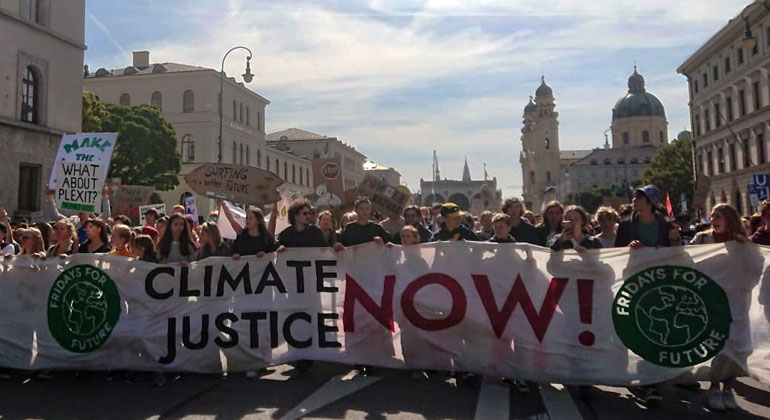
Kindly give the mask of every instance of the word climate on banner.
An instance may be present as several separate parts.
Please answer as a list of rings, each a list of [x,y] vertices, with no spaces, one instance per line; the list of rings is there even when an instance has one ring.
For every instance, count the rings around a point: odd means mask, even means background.
[[[58,162],[78,162],[99,165],[104,168],[103,173],[99,179],[99,190],[104,183],[110,163],[112,154],[117,140],[117,133],[78,133],[63,135],[54,163],[54,167],[48,184],[50,189],[56,189],[57,171],[57,166]]]
[[[91,163],[73,162],[62,161],[57,163],[56,168],[56,199],[60,208],[68,210],[94,212],[101,202],[101,192],[104,176],[104,167],[100,165]]]
[[[197,193],[207,197],[223,199],[238,203],[246,203],[256,205],[268,204],[280,200],[280,194],[276,188],[285,182],[272,172],[249,166],[244,165],[217,163],[203,164],[183,177],[186,183]]]

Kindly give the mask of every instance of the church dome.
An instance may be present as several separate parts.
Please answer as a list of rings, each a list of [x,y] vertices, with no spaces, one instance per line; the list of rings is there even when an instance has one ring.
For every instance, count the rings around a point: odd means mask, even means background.
[[[532,96],[530,96],[528,104],[525,106],[524,111],[525,114],[529,113],[536,112],[537,108],[536,104],[534,103],[532,99],[533,99]]]
[[[541,84],[536,90],[536,97],[544,97],[553,96],[553,93],[551,87],[550,87],[545,83],[544,76],[542,76],[541,79]]]
[[[640,116],[656,116],[665,117],[665,110],[659,99],[645,90],[645,81],[642,75],[638,73],[635,66],[634,73],[628,78],[628,93],[618,101],[613,109],[613,120],[619,118],[626,118]]]

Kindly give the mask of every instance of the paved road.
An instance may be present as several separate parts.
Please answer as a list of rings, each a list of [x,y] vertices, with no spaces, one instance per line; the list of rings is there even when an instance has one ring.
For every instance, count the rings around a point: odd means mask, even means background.
[[[79,375],[69,372],[55,373],[52,379],[44,380],[23,372],[15,372],[0,381],[0,419],[191,419],[296,419],[304,414],[306,419],[355,419],[370,420],[393,419],[462,419],[487,420],[522,419],[620,419],[624,420],[649,419],[749,419],[770,418],[770,394],[768,387],[743,378],[736,388],[741,411],[727,414],[711,412],[704,408],[706,393],[672,386],[665,389],[663,402],[659,408],[647,409],[627,388],[603,387],[581,389],[550,384],[533,385],[529,393],[521,394],[491,378],[485,378],[482,383],[466,384],[439,373],[429,378],[412,378],[406,371],[378,370],[374,376],[360,377],[345,366],[317,363],[308,374],[300,376],[289,366],[277,366],[259,379],[247,379],[241,374],[224,376],[184,374],[160,388],[153,387],[148,376],[130,384],[123,381],[107,381],[102,373]]]

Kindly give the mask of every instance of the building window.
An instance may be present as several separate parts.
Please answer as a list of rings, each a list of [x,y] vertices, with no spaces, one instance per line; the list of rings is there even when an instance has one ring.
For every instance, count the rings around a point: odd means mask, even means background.
[[[721,174],[725,173],[725,165],[724,157],[723,148],[719,147],[717,150],[717,158],[718,172]]]
[[[250,165],[250,149],[248,145],[246,147],[246,165]]]
[[[18,196],[18,209],[24,211],[38,211],[40,207],[41,175],[42,169],[40,165],[20,163],[19,169]]]
[[[726,99],[727,111],[727,119],[728,121],[732,121],[733,117],[733,105],[731,97],[727,97]]]
[[[703,169],[702,160],[703,157],[700,153],[697,157],[696,162],[696,169],[697,173],[701,174],[703,173]]]
[[[261,168],[261,149],[258,149],[257,154],[257,167],[260,168]],[[269,159],[268,161],[267,160],[269,166]]]
[[[266,156],[266,170],[269,171],[270,171],[270,160],[269,156]]]
[[[186,113],[190,113],[194,112],[194,93],[193,91],[188,89],[184,92],[183,97],[183,112]]]
[[[757,146],[758,160],[758,164],[762,164],[766,162],[766,154],[764,138],[764,133],[760,133],[756,135]]]
[[[759,43],[757,41],[752,49],[752,56],[753,56],[759,53],[758,47]]]
[[[707,73],[703,73],[702,77],[703,83],[703,85],[704,89],[708,87],[708,77]]]
[[[736,159],[736,147],[735,143],[731,143],[729,146],[729,160],[730,170],[733,171],[737,170]]]
[[[40,119],[39,116],[39,103],[40,81],[39,73],[31,66],[27,66],[24,70],[22,82],[22,94],[21,117],[22,121],[38,124]]]
[[[262,128],[262,118],[259,111],[257,111],[257,130],[261,130]]]
[[[663,131],[660,131],[659,134],[659,142],[660,144],[664,144],[664,136]]]
[[[699,92],[699,85],[697,80],[694,80],[693,87],[694,85],[694,92],[697,93]]]
[[[714,81],[717,81],[719,77],[718,68],[717,64],[716,66],[715,64],[712,69],[712,77]]]
[[[275,173],[280,176],[280,168],[278,159],[276,159],[275,162]]]
[[[530,182],[534,184],[535,182],[535,171],[529,171],[529,182]]]
[[[715,127],[718,128],[721,126],[721,120],[722,118],[720,106],[719,102],[714,104],[715,116]]]
[[[246,110],[246,125],[249,126],[250,126],[250,115],[249,108],[247,105]]]
[[[303,182],[303,171],[301,167],[300,166],[299,175],[299,185],[304,185]]]
[[[191,163],[195,161],[195,144],[191,134],[187,134],[182,137],[181,145],[182,151],[182,163]]]
[[[24,13],[24,17],[31,21],[37,23],[41,23],[41,9],[40,0],[25,0],[26,4],[23,5],[25,6]]]
[[[739,90],[739,109],[740,117],[744,116],[746,113],[746,104],[745,91],[746,90],[743,89]]]
[[[160,92],[156,91],[152,93],[151,98],[151,106],[158,108],[158,110],[162,112],[162,96]]]
[[[551,172],[549,171],[547,171],[546,174],[547,183],[550,185],[552,181]]]
[[[306,168],[306,175],[305,173],[306,185],[309,186],[310,186],[310,179],[309,168]]]
[[[288,165],[286,161],[284,163],[284,181],[288,181]]]
[[[731,64],[730,57],[725,57],[724,62],[724,73],[726,74],[730,73],[731,69]]]
[[[629,133],[627,132],[623,132],[622,136],[623,140],[623,144],[629,144]]]
[[[738,47],[736,50],[737,61],[738,65],[742,65],[744,62],[744,56],[743,49],[742,47]]]
[[[753,83],[754,108],[754,111],[759,110],[762,106],[761,102],[760,89],[759,83],[758,81]]]
[[[743,168],[748,168],[750,165],[751,160],[750,151],[750,147],[748,139],[744,139],[742,140],[743,148]]]
[[[648,143],[650,142],[650,138],[649,131],[645,130],[642,133],[643,143]]]
[[[130,106],[131,104],[130,98],[129,94],[125,93],[120,96],[119,103],[122,106]]]
[[[239,106],[239,120],[242,124],[244,121],[244,108],[242,102]]]
[[[714,175],[713,159],[713,155],[712,151],[708,151],[707,154],[707,167],[709,177]]]
[[[295,164],[292,164],[292,183],[296,184],[296,169]]]
[[[700,136],[701,130],[700,123],[700,119],[699,115],[696,114],[694,117],[694,126],[695,136]]]
[[[545,140],[545,149],[550,149],[550,141],[547,137]]]
[[[705,109],[704,111],[704,115],[705,131],[706,133],[711,130],[710,117],[710,111],[709,109]]]
[[[767,45],[770,45],[770,27],[769,25],[766,29],[766,41]]]
[[[237,121],[237,104],[235,100],[233,100],[233,118],[231,118],[235,121]]]
[[[233,141],[232,146],[232,163],[235,164],[237,163],[237,148],[236,143],[237,142]]]
[[[239,164],[243,165],[244,163],[244,149],[243,144],[240,144],[239,147],[240,152],[239,155]]]

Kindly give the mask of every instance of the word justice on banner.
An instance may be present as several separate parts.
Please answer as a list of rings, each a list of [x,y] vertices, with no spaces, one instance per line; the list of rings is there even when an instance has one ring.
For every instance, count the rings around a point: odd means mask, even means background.
[[[238,371],[301,360],[314,360],[410,369],[458,370],[557,383],[630,385],[661,382],[691,370],[706,374],[714,357],[729,357],[740,370],[723,374],[748,375],[770,382],[770,367],[763,355],[770,352],[770,323],[760,302],[770,302],[770,290],[761,278],[770,250],[750,244],[714,244],[675,249],[574,251],[556,252],[529,245],[454,242],[389,248],[371,243],[336,252],[329,249],[293,249],[259,258],[211,258],[187,265],[157,265],[114,256],[78,255],[63,261],[31,261],[22,257],[6,262],[0,274],[0,288],[22,291],[24,296],[0,294],[0,321],[0,343],[0,366],[29,369],[122,369],[206,372]],[[37,284],[33,290],[21,284]]]

